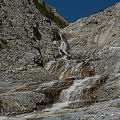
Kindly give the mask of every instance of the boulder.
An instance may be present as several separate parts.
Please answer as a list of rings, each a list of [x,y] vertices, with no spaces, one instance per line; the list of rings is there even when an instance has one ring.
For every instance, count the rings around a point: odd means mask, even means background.
[[[41,103],[47,101],[47,100],[44,94],[34,92],[30,91],[26,91],[22,92],[17,92],[1,94],[0,97],[0,114],[6,114],[4,115],[9,114],[16,114],[14,115],[28,112],[31,112],[36,109],[37,109],[37,103]]]

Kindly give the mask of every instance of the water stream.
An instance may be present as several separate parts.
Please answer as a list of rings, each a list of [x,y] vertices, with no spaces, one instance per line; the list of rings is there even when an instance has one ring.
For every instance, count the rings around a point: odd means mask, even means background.
[[[62,91],[59,98],[58,102],[55,104],[54,104],[52,108],[48,108],[43,111],[49,111],[56,110],[69,106],[69,104],[73,103],[80,100],[84,93],[83,92],[84,89],[92,87],[91,86],[90,81],[94,81],[98,80],[100,76],[88,77],[86,76],[83,80],[82,75],[84,68],[87,72],[85,73],[89,73],[90,72],[88,71],[93,69],[93,66],[88,65],[84,65],[86,64],[82,62],[79,62],[79,60],[71,59],[67,59],[68,56],[70,56],[68,48],[68,43],[62,37],[62,35],[60,35],[61,39],[60,41],[53,41],[54,44],[57,45],[59,53],[62,57],[59,58],[55,61],[49,61],[46,66],[46,70],[50,71],[50,72],[58,75],[60,80],[65,80],[67,78],[78,78],[80,79],[75,79],[72,85],[67,89],[62,90]],[[88,60],[84,61],[87,62],[88,62]],[[59,44],[56,43],[59,42]],[[94,82],[91,83],[94,84]]]
[[[91,79],[92,81],[93,79],[92,83],[93,82],[92,84],[95,84],[97,80],[102,76],[98,75],[97,75],[93,77],[88,77],[84,79],[75,80],[72,86],[71,86],[67,89],[62,90],[62,91],[59,98],[58,103],[54,104],[52,108],[48,108],[43,111],[54,111],[60,109],[61,109],[70,105],[70,104],[79,102],[84,95],[84,90],[91,87]],[[89,100],[89,97],[88,98]]]
[[[91,100],[91,96],[92,92],[93,92],[91,88],[96,84],[102,83],[101,82],[101,75],[92,75],[91,73],[93,72],[94,68],[90,62],[89,64],[89,59],[88,59],[85,61],[81,61],[78,59],[68,59],[69,56],[71,56],[68,49],[68,43],[62,37],[62,35],[60,35],[61,39],[60,41],[53,41],[53,45],[54,44],[58,47],[58,51],[60,55],[60,57],[53,61],[49,61],[45,66],[45,69],[51,73],[55,74],[59,76],[60,81],[64,81],[73,79],[73,84],[71,85],[67,88],[62,90],[59,97],[58,101],[50,108],[47,108],[42,111],[44,114],[44,111],[53,111],[65,108],[71,106],[71,104],[78,103],[85,100]],[[25,118],[32,118],[30,117],[34,114],[32,113],[27,114],[29,115],[19,115],[14,118],[0,117],[0,120],[25,120]]]

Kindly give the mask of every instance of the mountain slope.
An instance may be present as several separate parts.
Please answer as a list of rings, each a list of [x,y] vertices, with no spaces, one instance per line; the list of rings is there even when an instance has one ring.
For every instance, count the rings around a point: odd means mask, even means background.
[[[63,29],[61,29],[56,25],[55,20],[45,17],[46,12],[41,14],[40,11],[49,10],[49,5],[45,3],[46,9],[41,5],[42,1],[40,0],[15,0],[14,1],[1,0],[0,17],[1,17],[0,24],[0,31],[1,33],[0,44],[0,111],[1,115],[15,115],[28,112],[22,116],[17,116],[10,119],[21,119],[25,120],[30,119],[37,120],[41,119],[46,120],[69,120],[77,120],[83,119],[88,120],[92,119],[97,120],[119,120],[120,116],[120,56],[120,2],[111,7],[85,18],[80,19],[73,23]],[[34,5],[35,1],[41,6]]]
[[[42,99],[45,100],[45,97],[33,92],[33,88],[44,82],[53,81],[57,79],[58,79],[55,75],[48,73],[43,67],[43,66],[46,62],[47,61],[54,59],[58,55],[58,51],[56,46],[52,44],[51,38],[53,29],[57,30],[61,29],[56,25],[60,25],[54,22],[50,19],[42,15],[38,9],[36,9],[36,7],[33,1],[34,0],[14,0],[10,1],[4,0],[0,0],[0,94],[0,110],[3,114],[14,113],[16,110],[16,114],[26,112],[33,111],[33,109],[36,109],[36,104],[37,97]],[[16,93],[17,89],[21,88],[22,87],[27,87],[25,86],[30,86],[32,87],[28,87],[28,93],[23,90],[20,94]],[[60,16],[57,16],[60,19],[65,19]],[[11,92],[9,95],[9,91],[13,91],[15,92]],[[25,94],[28,97],[24,98]],[[38,1],[42,3],[43,5],[43,1]],[[5,97],[4,93],[8,95]],[[12,99],[11,97],[11,93],[13,97]],[[27,100],[28,98],[28,102],[24,102]],[[34,101],[31,103],[30,105],[30,101]],[[57,12],[53,12],[55,13],[58,15]],[[51,9],[56,9],[51,7]],[[66,20],[61,20],[61,21],[65,21]],[[16,105],[15,107],[15,103],[16,101]],[[49,5],[47,8],[50,7]],[[67,20],[66,22],[68,25]],[[27,90],[27,88],[24,89]],[[37,94],[36,96],[34,95]]]

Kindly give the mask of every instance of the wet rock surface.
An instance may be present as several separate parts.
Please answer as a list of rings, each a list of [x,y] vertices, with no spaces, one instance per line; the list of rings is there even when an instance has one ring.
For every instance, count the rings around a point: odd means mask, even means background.
[[[93,119],[98,120],[119,120],[120,118],[120,113],[119,115],[120,108],[117,107],[118,102],[119,104],[119,99],[118,99],[114,101],[104,102],[100,104],[94,104],[93,106],[81,108],[82,109],[75,109],[71,110],[71,111],[67,109],[59,111],[58,113],[56,112],[51,113],[47,113],[48,117],[44,117],[44,115],[39,118],[39,117],[35,119],[32,120],[89,120]]]
[[[16,118],[3,118],[3,120],[7,119],[10,120],[18,120],[16,119],[27,120],[29,119],[34,120],[82,120],[80,119],[85,120],[89,120],[93,119],[98,120],[119,120],[120,116],[119,111],[120,111],[120,107],[119,109],[118,104],[120,103],[120,99],[115,99],[117,100],[112,100],[93,104],[92,106],[89,106],[77,109],[63,109],[56,111],[43,112],[45,113],[38,112],[29,114],[26,114],[22,116],[16,116]]]
[[[54,41],[54,45],[58,46],[59,52],[61,55],[56,59],[58,60],[48,62],[45,67],[49,71],[54,74],[57,74],[61,80],[65,80],[67,78],[73,78],[75,79],[72,85],[67,89],[62,90],[59,98],[58,103],[54,104],[52,108],[48,109],[45,110],[48,111],[54,111],[63,108],[73,108],[86,106],[96,102],[107,101],[119,98],[120,94],[119,80],[119,59],[120,61],[119,54],[119,35],[117,36],[111,35],[114,33],[119,33],[119,27],[116,26],[117,25],[119,26],[119,17],[120,17],[118,12],[119,10],[119,3],[117,3],[117,4],[111,7],[106,9],[106,10],[90,16],[79,20],[74,23],[72,23],[67,27],[65,29],[61,30],[61,39]],[[63,116],[63,119],[68,119],[70,118],[64,118]],[[58,119],[62,119],[62,118],[56,118]],[[53,119],[57,119],[55,118],[53,117]],[[68,48],[69,45],[69,50]]]

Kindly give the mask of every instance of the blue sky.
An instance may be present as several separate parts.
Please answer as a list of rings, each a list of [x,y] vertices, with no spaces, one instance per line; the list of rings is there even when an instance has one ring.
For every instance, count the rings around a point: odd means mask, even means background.
[[[120,0],[43,0],[54,6],[61,15],[66,18],[71,22],[73,22],[80,18],[88,16],[94,13],[100,11],[98,10],[104,9],[110,6],[111,6],[117,2],[120,2]]]

